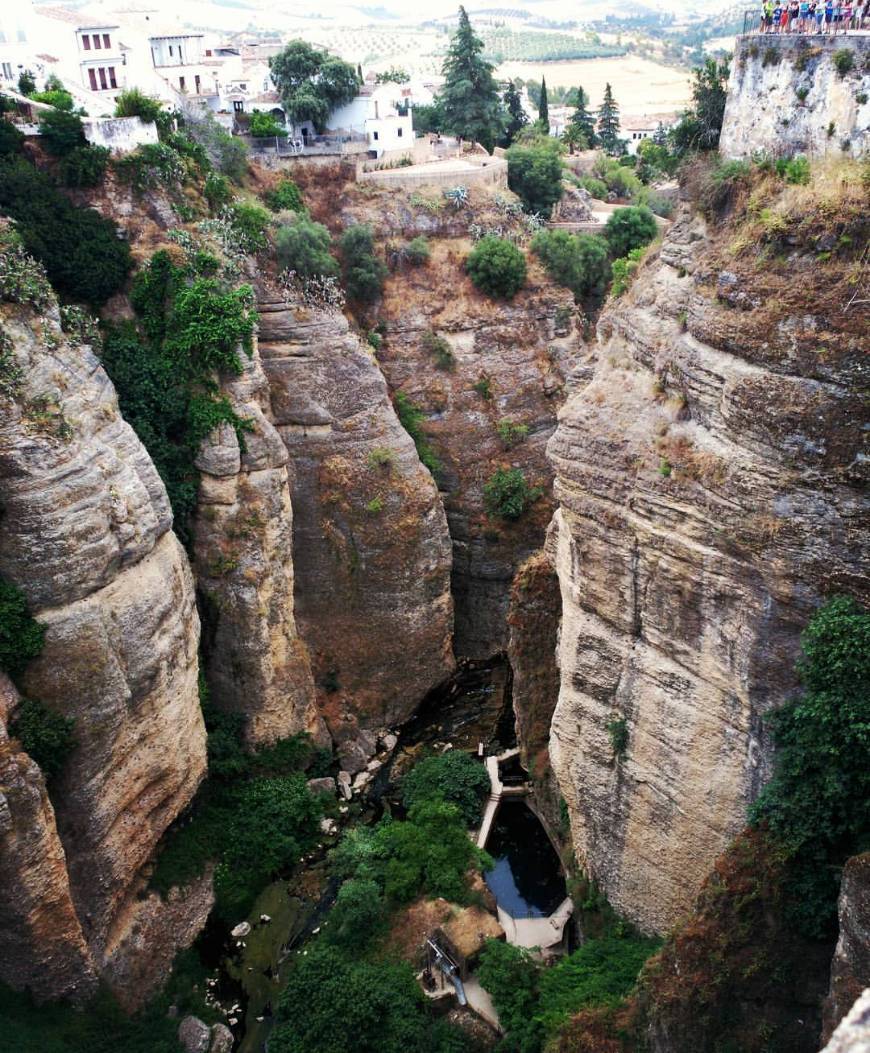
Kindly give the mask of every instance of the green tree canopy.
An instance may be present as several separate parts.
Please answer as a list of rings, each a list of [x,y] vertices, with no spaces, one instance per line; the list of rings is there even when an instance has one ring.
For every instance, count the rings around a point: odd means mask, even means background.
[[[617,154],[620,150],[619,132],[620,128],[619,117],[619,108],[613,96],[611,85],[607,82],[602,105],[598,112],[598,136],[602,147],[608,154]]]
[[[301,40],[293,40],[281,52],[269,59],[271,74],[282,100],[288,120],[296,126],[309,119],[320,133],[326,128],[330,112],[354,99],[360,87],[357,72],[352,65]]]
[[[336,277],[339,271],[338,264],[330,253],[331,238],[327,227],[310,220],[307,216],[299,215],[295,222],[282,225],[277,231],[275,237],[276,256],[281,267],[295,271],[300,278],[307,278],[320,275]]]
[[[490,787],[489,778],[483,765],[461,750],[453,749],[439,755],[425,758],[417,763],[404,779],[402,785],[404,805],[409,809],[421,801],[439,797],[457,806],[468,826],[476,823],[480,817],[482,802]]]
[[[16,586],[0,578],[0,668],[13,677],[18,676],[24,669],[28,661],[39,654],[42,649],[45,630],[43,626],[30,615],[24,593]]]
[[[538,121],[544,134],[549,134],[549,122],[548,99],[546,80],[542,76],[538,110]]]
[[[609,244],[612,255],[617,258],[627,256],[630,251],[648,244],[656,235],[658,229],[653,213],[645,206],[631,206],[624,208],[616,209],[609,218],[605,227],[604,236]]]
[[[515,144],[508,151],[508,182],[510,187],[520,198],[526,211],[549,217],[553,206],[562,197],[562,165],[557,142],[540,141],[527,145]]]
[[[598,299],[605,294],[611,273],[608,254],[608,244],[601,236],[590,234],[572,234],[563,230],[544,230],[537,233],[532,242],[532,249],[540,258],[551,277],[560,284],[570,289],[578,301]]]
[[[525,284],[527,268],[524,255],[512,242],[493,236],[486,236],[476,245],[466,260],[466,268],[474,284],[479,290],[492,297],[497,298],[511,299]]]
[[[694,81],[692,91],[694,106],[685,113],[671,134],[675,149],[679,154],[691,150],[712,150],[718,146],[723,121],[730,68],[727,60],[718,61],[708,57],[702,66],[693,70]]]
[[[339,242],[342,260],[342,278],[349,297],[361,303],[372,303],[380,297],[387,274],[387,267],[383,260],[376,254],[372,230],[368,224],[358,224],[348,228],[343,234]]]
[[[509,81],[503,97],[503,102],[507,112],[507,123],[504,134],[500,141],[500,145],[507,147],[511,145],[521,129],[528,124],[528,117],[523,107],[521,97],[514,82]]]
[[[445,83],[439,98],[444,118],[445,131],[479,143],[491,151],[504,128],[506,121],[496,82],[493,77],[493,66],[482,58],[483,43],[473,30],[464,7],[460,7],[458,28],[452,39],[443,67]]]
[[[588,107],[589,100],[588,96],[582,87],[577,87],[576,92],[576,108],[570,119],[570,125],[581,132],[589,148],[596,147],[598,140],[595,129],[595,119]]]

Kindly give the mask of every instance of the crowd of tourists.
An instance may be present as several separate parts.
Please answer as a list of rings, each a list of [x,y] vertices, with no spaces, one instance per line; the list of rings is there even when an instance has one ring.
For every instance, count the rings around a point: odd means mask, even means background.
[[[765,0],[762,7],[759,31],[763,33],[790,34],[821,34],[834,35],[870,27],[870,0],[791,0],[781,2]]]

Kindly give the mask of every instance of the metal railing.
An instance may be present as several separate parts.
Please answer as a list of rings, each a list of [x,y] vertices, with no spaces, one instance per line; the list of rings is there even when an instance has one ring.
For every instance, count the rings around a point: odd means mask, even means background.
[[[764,33],[767,28],[767,35],[791,37],[806,36],[818,36],[821,31],[819,25],[812,16],[807,16],[805,29],[797,29],[792,21],[787,28],[781,29],[779,24],[773,24],[766,27],[763,23],[763,10],[759,4],[759,8],[744,10],[742,35],[749,35],[755,33]],[[824,22],[825,35],[839,36],[863,28],[858,19],[857,15],[853,15],[852,22],[837,21],[830,23]]]
[[[298,156],[320,154],[343,154],[367,149],[368,143],[367,136],[355,132],[330,136],[284,137],[279,136],[263,138],[244,136],[253,152],[275,154],[281,156]]]

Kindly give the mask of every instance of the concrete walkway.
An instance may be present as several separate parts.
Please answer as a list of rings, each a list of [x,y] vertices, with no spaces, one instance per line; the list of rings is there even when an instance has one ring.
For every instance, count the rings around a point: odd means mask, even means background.
[[[505,931],[507,943],[528,949],[537,948],[544,950],[561,943],[565,926],[573,911],[573,902],[570,897],[566,897],[554,913],[546,917],[530,918],[514,918],[505,912],[501,907],[497,907],[499,921]]]
[[[472,976],[466,980],[464,985],[469,1007],[488,1023],[503,1034],[503,1029],[500,1023],[498,1015],[489,994],[480,984],[476,977]]]

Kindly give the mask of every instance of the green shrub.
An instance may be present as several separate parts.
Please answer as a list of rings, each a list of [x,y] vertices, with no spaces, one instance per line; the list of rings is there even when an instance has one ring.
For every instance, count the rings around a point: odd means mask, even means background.
[[[334,905],[329,914],[325,940],[357,955],[380,931],[386,918],[386,906],[379,886],[374,880],[363,878],[352,878],[341,885]]]
[[[504,448],[507,450],[525,441],[529,430],[528,425],[522,424],[518,424],[507,419],[501,419],[497,425],[497,432]]]
[[[342,278],[348,297],[360,303],[372,303],[381,296],[387,272],[386,264],[376,255],[371,227],[367,225],[360,224],[349,227],[342,235],[339,243],[342,260]]]
[[[39,766],[49,781],[60,772],[75,744],[74,721],[49,709],[40,702],[23,699],[16,708],[9,729],[11,736],[19,740],[24,750]]]
[[[77,149],[87,147],[82,120],[78,115],[61,110],[55,110],[40,115],[40,122],[41,141],[49,153],[57,157],[61,157]]]
[[[572,291],[578,301],[598,299],[604,295],[610,275],[607,244],[600,236],[587,234],[571,234],[563,230],[541,230],[532,239],[532,249],[540,258],[551,278]]]
[[[381,334],[374,330],[371,330],[366,337],[366,342],[376,351],[381,349],[383,345],[383,338]]]
[[[491,381],[489,377],[482,377],[472,385],[472,389],[486,401],[488,401],[492,399]]]
[[[612,277],[611,293],[615,297],[621,296],[627,289],[644,253],[642,247],[630,251],[627,256],[614,260],[611,267]]]
[[[39,92],[34,92],[29,96],[33,101],[49,105],[62,112],[71,113],[74,107],[74,100],[72,95],[62,88],[54,88]]]
[[[776,161],[775,168],[777,173],[789,183],[803,185],[809,184],[811,172],[808,159],[802,155],[791,159],[780,159]]]
[[[507,520],[517,520],[541,494],[540,488],[529,486],[522,471],[517,468],[505,469],[499,468],[490,478],[483,488],[484,504],[488,514]]]
[[[428,262],[430,255],[430,250],[428,241],[425,236],[420,235],[414,238],[404,246],[404,255],[406,260],[413,266],[421,266]]]
[[[89,145],[77,147],[62,157],[58,166],[58,173],[63,184],[68,187],[75,188],[95,187],[103,180],[111,152],[103,147]]]
[[[580,183],[594,198],[601,200],[606,201],[609,191],[606,183],[599,179],[591,176],[586,176],[581,178]]]
[[[20,152],[25,139],[23,133],[10,122],[0,118],[0,159]]]
[[[226,178],[218,172],[210,171],[206,177],[203,192],[212,213],[217,213],[229,204],[232,198],[232,190]]]
[[[387,447],[376,446],[370,451],[367,458],[367,462],[370,468],[379,469],[392,468],[395,461],[395,454],[393,450]]]
[[[271,210],[275,212],[287,210],[299,213],[305,212],[305,208],[300,190],[293,180],[284,177],[275,187],[264,194],[264,201]]]
[[[267,244],[266,231],[270,222],[268,211],[257,205],[238,202],[234,202],[225,208],[225,214],[231,225],[236,236],[238,246],[245,254],[253,254],[265,248]]]
[[[417,763],[405,777],[402,784],[403,802],[409,810],[421,802],[442,799],[456,806],[467,826],[473,826],[479,821],[483,802],[490,790],[489,778],[483,765],[461,750],[451,749],[442,754],[425,758]]]
[[[510,241],[489,235],[479,241],[466,260],[466,268],[473,283],[480,291],[493,298],[511,299],[525,284],[527,271],[525,259],[522,252]]]
[[[293,223],[282,225],[278,230],[275,237],[275,249],[280,268],[294,271],[301,279],[317,276],[337,276],[339,272],[338,264],[330,253],[330,234],[326,227],[301,215]]]
[[[256,138],[286,138],[288,134],[284,126],[277,120],[273,114],[255,110],[250,117],[249,131],[250,135]]]
[[[128,154],[113,161],[113,167],[120,178],[131,185],[139,193],[162,184],[171,187],[179,186],[185,180],[186,170],[184,162],[179,152],[165,142],[144,144]]]
[[[421,463],[435,476],[441,471],[441,465],[426,437],[422,426],[425,416],[421,408],[414,403],[410,399],[404,392],[398,391],[394,397],[394,405],[400,423],[413,440]]]
[[[17,86],[19,94],[27,96],[31,96],[36,90],[36,82],[31,70],[23,70],[18,76]]]
[[[749,811],[752,824],[765,824],[792,861],[792,884],[798,903],[797,920],[806,934],[817,937],[833,927],[836,920],[837,879],[833,871],[847,856],[868,849],[867,802],[870,798],[870,765],[866,764],[870,743],[870,714],[866,705],[870,692],[870,614],[849,597],[835,597],[816,613],[802,636],[802,656],[797,666],[804,692],[768,718],[776,746],[773,775]]]
[[[17,586],[0,578],[0,668],[14,678],[21,674],[29,661],[41,653],[45,631],[43,626],[30,616],[25,595]]]
[[[455,367],[455,356],[449,343],[445,338],[429,330],[424,333],[421,339],[421,345],[424,351],[432,355],[435,361],[435,368],[444,371],[453,371]]]
[[[54,295],[43,266],[25,251],[21,244],[16,241],[4,247],[0,254],[0,299],[8,302],[29,304],[38,309],[44,309],[53,301]]]
[[[629,735],[627,722],[624,717],[614,717],[606,724],[606,728],[613,752],[615,757],[619,758],[624,756],[627,750]]]
[[[479,981],[492,997],[501,1024],[507,1034],[508,1049],[516,1050],[520,1053],[539,1053],[543,1045],[544,1037],[543,1024],[534,1017],[538,1008],[540,968],[528,950],[496,940],[488,940],[481,954],[478,975]]]
[[[146,94],[134,87],[120,92],[116,100],[115,117],[139,117],[144,123],[157,123],[164,112],[160,100]]]
[[[854,54],[852,50],[844,48],[838,50],[833,54],[832,59],[835,69],[840,77],[845,77],[854,67]]]
[[[615,210],[608,219],[605,227],[604,236],[610,247],[611,254],[617,258],[626,256],[634,249],[643,247],[655,238],[658,228],[652,212],[646,206],[634,206]]]
[[[546,218],[550,216],[553,206],[562,196],[562,164],[555,141],[551,144],[513,145],[507,151],[509,188],[520,198],[527,212],[538,213]]]
[[[184,135],[201,147],[210,164],[217,168],[219,172],[238,184],[242,182],[247,172],[248,164],[248,150],[242,140],[227,133],[210,112],[200,111],[194,114],[188,112],[183,118],[181,124]]]

